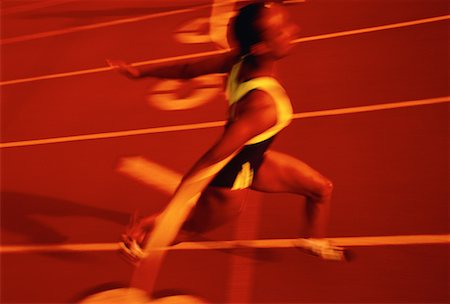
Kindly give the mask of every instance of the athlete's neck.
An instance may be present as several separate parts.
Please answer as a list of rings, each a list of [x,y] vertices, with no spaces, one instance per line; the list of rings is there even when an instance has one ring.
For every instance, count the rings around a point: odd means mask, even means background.
[[[241,68],[239,78],[240,81],[246,81],[253,78],[260,77],[273,77],[275,74],[275,60],[261,56],[256,57],[252,56],[247,56],[243,58],[243,62]]]

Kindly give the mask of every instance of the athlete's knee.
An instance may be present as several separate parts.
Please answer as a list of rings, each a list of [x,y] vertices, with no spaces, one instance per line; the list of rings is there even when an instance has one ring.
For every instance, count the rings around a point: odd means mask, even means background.
[[[314,199],[318,201],[328,201],[332,194],[334,188],[333,183],[328,179],[324,178],[319,181],[313,194],[314,195]]]

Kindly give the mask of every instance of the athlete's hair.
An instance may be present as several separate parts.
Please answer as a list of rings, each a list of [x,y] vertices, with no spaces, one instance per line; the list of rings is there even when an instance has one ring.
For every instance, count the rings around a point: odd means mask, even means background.
[[[261,41],[261,31],[257,23],[262,14],[263,9],[271,3],[276,1],[261,1],[259,2],[252,3],[241,8],[238,12],[234,20],[233,29],[233,33],[237,43],[240,50],[241,55],[245,55],[250,53],[251,46],[256,44]]]

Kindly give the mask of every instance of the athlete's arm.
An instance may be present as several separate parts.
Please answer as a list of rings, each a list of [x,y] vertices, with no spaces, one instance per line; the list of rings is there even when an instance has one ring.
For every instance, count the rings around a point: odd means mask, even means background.
[[[166,78],[175,79],[187,79],[196,77],[201,75],[217,73],[225,73],[229,71],[237,58],[235,51],[230,51],[230,52],[205,58],[188,61],[189,62],[176,63],[168,65],[136,67],[119,60],[107,60],[107,63],[121,73],[130,78],[134,79],[146,77]]]
[[[156,227],[165,227],[162,240],[173,240],[184,220],[204,190],[216,174],[250,139],[271,127],[276,123],[276,111],[274,103],[270,97],[265,93],[260,91],[252,91],[240,101],[239,114],[236,120],[230,123],[220,138],[209,151],[204,154],[184,177],[174,194],[167,208],[158,217],[157,221],[162,221]],[[150,238],[150,245],[158,245],[161,240],[161,236],[158,240]]]

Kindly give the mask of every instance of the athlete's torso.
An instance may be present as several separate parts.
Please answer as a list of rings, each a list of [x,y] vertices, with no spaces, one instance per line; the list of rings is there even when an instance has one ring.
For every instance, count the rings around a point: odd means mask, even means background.
[[[292,108],[290,100],[281,85],[273,77],[258,77],[239,83],[238,78],[241,62],[238,62],[232,69],[229,75],[227,86],[227,93],[230,109],[230,115],[229,122],[232,123],[235,118],[239,115],[239,111],[235,110],[242,98],[252,90],[261,90],[270,95],[274,102],[277,113],[277,121],[275,125],[264,132],[250,139],[241,150],[217,175],[210,184],[210,186],[228,188],[232,190],[244,189],[251,186],[254,178],[263,162],[265,152],[270,147],[275,135],[288,125],[292,118]]]
[[[277,121],[275,125],[264,132],[256,136],[246,143],[246,146],[264,141],[274,136],[287,126],[292,119],[293,110],[290,100],[285,91],[278,81],[272,77],[258,77],[242,82],[238,81],[239,72],[243,61],[240,61],[234,65],[229,74],[227,84],[226,90],[228,101],[230,108],[230,115],[229,119],[232,121],[236,113],[235,109],[239,101],[252,90],[260,90],[265,92],[271,96],[275,104],[277,113]]]

